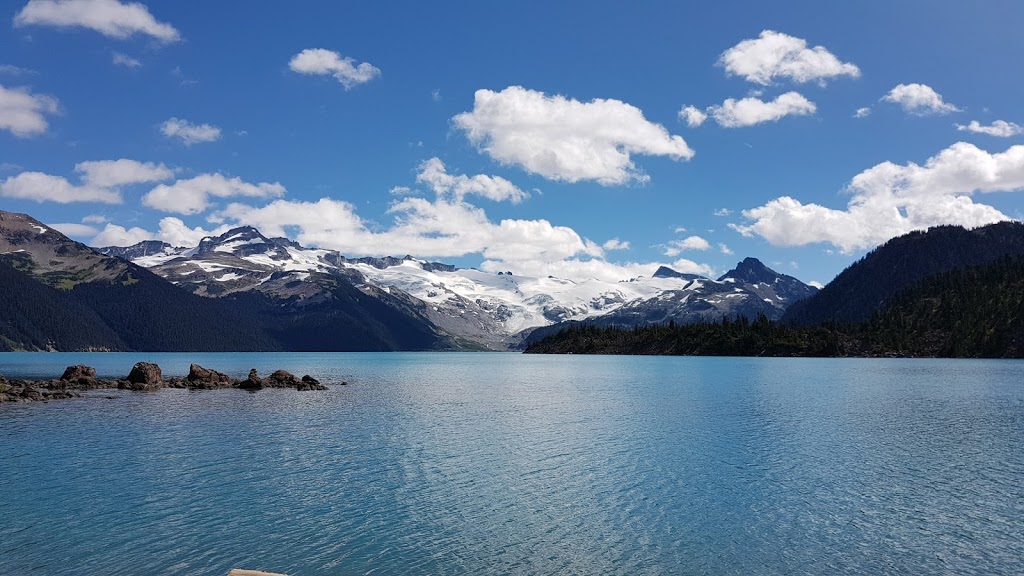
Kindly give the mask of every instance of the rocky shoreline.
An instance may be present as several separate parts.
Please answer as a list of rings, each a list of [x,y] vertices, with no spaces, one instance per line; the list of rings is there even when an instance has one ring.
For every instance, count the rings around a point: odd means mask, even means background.
[[[299,391],[326,390],[327,386],[309,375],[298,377],[284,370],[276,370],[268,376],[261,378],[255,369],[251,369],[246,379],[238,379],[223,373],[194,364],[190,366],[189,374],[183,378],[164,378],[160,366],[147,362],[138,362],[124,379],[97,379],[95,368],[84,365],[69,365],[58,380],[36,380],[8,379],[0,375],[0,402],[19,402],[44,401],[80,397],[82,391],[101,389],[116,389],[134,391],[154,391],[163,388],[173,388],[193,390],[204,390],[232,388],[254,392],[266,388],[290,388]]]

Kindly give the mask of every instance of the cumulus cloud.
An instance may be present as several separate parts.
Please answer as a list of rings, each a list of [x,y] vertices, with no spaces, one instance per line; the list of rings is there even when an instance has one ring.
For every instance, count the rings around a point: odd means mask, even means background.
[[[978,133],[996,137],[1010,137],[1024,134],[1024,127],[1017,124],[1001,120],[997,120],[986,126],[975,120],[970,122],[968,125],[956,124],[958,131],[966,131],[974,133]]]
[[[732,215],[732,210],[725,208],[721,208],[713,211],[713,215],[719,217],[726,217]]]
[[[47,226],[51,228],[55,229],[69,237],[90,237],[95,235],[99,232],[95,227],[79,223],[48,223]]]
[[[169,138],[179,138],[187,147],[197,143],[212,142],[220,139],[221,135],[221,128],[208,124],[195,124],[184,119],[172,117],[161,124],[160,130],[163,135]]]
[[[683,251],[692,250],[703,251],[711,248],[710,243],[705,239],[699,236],[694,235],[683,239],[671,241],[664,246],[664,255],[671,257],[677,256]]]
[[[0,196],[43,202],[48,201],[64,204],[75,202],[93,202],[113,204],[122,202],[121,188],[125,186],[165,180],[173,176],[173,172],[162,164],[146,163],[125,159],[118,160],[81,162],[75,166],[75,170],[79,175],[80,183],[74,185],[64,177],[51,175],[39,172],[22,172],[5,180],[0,183]]]
[[[614,99],[598,99],[585,103],[558,95],[553,96],[514,85],[499,92],[483,89],[476,92],[473,110],[453,117],[454,125],[465,131],[470,141],[500,163],[519,166],[528,172],[556,181],[575,182],[592,179],[603,185],[624,184],[633,181],[644,182],[649,179],[632,161],[632,154],[666,156],[675,160],[689,160],[695,153],[680,136],[672,135],[661,125],[647,121],[639,108]]]
[[[800,116],[814,114],[816,110],[816,105],[797,92],[791,91],[779,96],[774,100],[766,102],[756,97],[751,96],[740,100],[730,99],[725,100],[722,105],[709,108],[709,112],[718,124],[727,128],[745,127],[771,121],[777,121],[786,116]]]
[[[691,105],[682,107],[678,113],[679,118],[685,121],[689,127],[699,127],[707,120],[707,114],[703,111]]]
[[[856,110],[853,117],[859,119],[868,117],[871,113],[871,109],[868,107],[861,107]]]
[[[1013,146],[1001,153],[989,153],[969,143],[959,142],[931,157],[922,165],[911,163],[900,165],[889,162],[879,164],[855,176],[847,188],[852,197],[844,211],[815,204],[805,204],[790,197],[779,197],[759,207],[742,212],[750,223],[730,226],[746,236],[759,235],[775,245],[794,246],[823,242],[832,244],[846,253],[877,245],[895,236],[937,225],[950,224],[974,227],[1010,219],[994,207],[974,202],[971,196],[977,193],[1005,192],[1024,189],[1024,145]]]
[[[174,42],[180,39],[180,33],[173,26],[155,19],[146,6],[140,3],[123,3],[117,0],[30,0],[14,18],[14,26],[41,25],[61,28],[80,27],[91,29],[109,37],[122,39],[137,35],[145,35],[164,42]]]
[[[379,76],[382,71],[367,62],[357,63],[353,58],[341,56],[338,52],[318,48],[316,49],[305,49],[290,60],[289,67],[294,72],[310,75],[331,75],[343,85],[346,90],[367,82]]]
[[[899,105],[906,112],[917,116],[934,115],[942,115],[962,111],[953,105],[944,101],[941,95],[932,88],[923,84],[913,83],[911,84],[899,84],[887,93],[881,100]]]
[[[417,182],[429,186],[438,196],[449,195],[460,202],[466,195],[475,194],[498,202],[507,200],[513,203],[518,203],[529,197],[528,193],[520,189],[509,181],[500,177],[484,175],[469,176],[465,175],[452,175],[448,173],[444,164],[440,159],[434,157],[421,164]],[[397,192],[392,188],[392,193],[409,192],[407,188]]]
[[[732,255],[734,254],[733,250],[723,243],[719,243],[718,246],[720,252],[725,255]]]
[[[35,94],[24,88],[6,88],[0,84],[0,130],[6,130],[18,137],[27,137],[42,134],[47,130],[48,124],[45,115],[57,114],[60,110],[58,99],[45,95]]]
[[[601,245],[603,249],[608,251],[621,250],[626,250],[630,249],[630,241],[622,241],[618,238],[612,238]]]
[[[746,39],[724,52],[718,60],[718,65],[724,68],[728,74],[739,76],[751,82],[763,85],[772,84],[775,79],[784,78],[799,83],[814,81],[821,83],[836,77],[845,76],[856,78],[860,76],[860,69],[852,63],[843,62],[821,45],[809,49],[806,40],[771,30],[763,30],[757,39]]]
[[[91,214],[93,215],[88,215],[82,218],[82,223],[93,224],[103,224],[108,222],[109,218],[103,215],[95,214]]]
[[[142,198],[143,205],[162,211],[188,215],[204,212],[211,206],[211,198],[247,197],[262,198],[280,197],[285,194],[285,187],[279,183],[260,182],[255,184],[246,182],[237,177],[230,178],[218,173],[199,174],[192,178],[178,180],[170,184],[161,184],[154,188]]]
[[[204,237],[222,234],[232,227],[225,225],[209,230],[199,227],[191,228],[180,219],[175,217],[166,217],[160,220],[159,228],[155,233],[139,227],[128,228],[110,223],[101,231],[90,240],[89,244],[96,247],[117,246],[130,246],[146,240],[159,240],[174,246],[196,246]]]
[[[133,69],[141,67],[142,65],[141,61],[122,53],[114,52],[112,55],[112,63],[116,65],[122,66]]]

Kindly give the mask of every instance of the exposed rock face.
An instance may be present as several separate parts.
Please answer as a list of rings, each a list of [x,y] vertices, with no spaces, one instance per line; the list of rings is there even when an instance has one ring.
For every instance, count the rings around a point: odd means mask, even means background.
[[[246,380],[239,383],[238,388],[246,390],[260,390],[264,388],[264,383],[259,377],[256,369],[251,369]]]
[[[193,389],[224,388],[234,386],[238,384],[238,380],[231,377],[226,374],[191,363],[189,373],[185,380],[186,387]]]
[[[151,390],[161,387],[163,384],[162,372],[159,366],[155,364],[146,362],[140,362],[134,365],[127,378],[126,388],[134,390]]]

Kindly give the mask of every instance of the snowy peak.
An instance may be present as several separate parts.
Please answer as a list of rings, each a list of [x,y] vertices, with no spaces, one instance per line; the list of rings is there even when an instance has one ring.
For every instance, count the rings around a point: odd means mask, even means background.
[[[206,254],[212,252],[230,253],[238,255],[237,252],[259,253],[266,252],[268,248],[273,246],[268,239],[261,234],[256,228],[245,226],[232,229],[219,236],[203,238],[197,248],[197,254]]]
[[[748,289],[764,299],[778,304],[783,309],[793,302],[813,295],[817,289],[802,282],[794,277],[779,273],[766,266],[756,258],[749,257],[738,263],[736,267],[719,278],[719,282],[729,282],[746,285]]]
[[[134,245],[126,247],[113,246],[109,247],[97,248],[96,251],[107,256],[118,257],[127,260],[134,260],[140,258],[167,255],[175,252],[175,248],[165,242],[154,240],[145,240]]]

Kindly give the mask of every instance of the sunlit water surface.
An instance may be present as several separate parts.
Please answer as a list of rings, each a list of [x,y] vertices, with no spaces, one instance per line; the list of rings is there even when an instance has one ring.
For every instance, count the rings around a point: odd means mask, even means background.
[[[168,375],[184,375],[191,361],[242,376],[253,366],[265,373],[277,368],[350,384],[319,393],[284,390],[133,393],[103,390],[90,398],[0,406],[0,574],[208,574],[221,576],[234,566],[301,574],[1021,574],[1024,566],[1024,363],[1008,361],[756,359],[423,354],[0,354],[0,374],[55,377],[69,363],[96,365],[102,375],[123,376],[136,360],[156,360]]]

